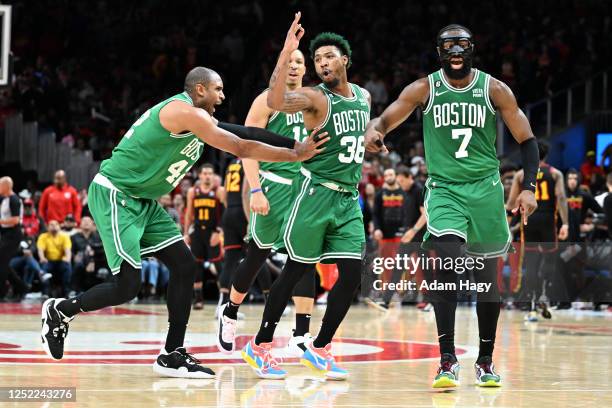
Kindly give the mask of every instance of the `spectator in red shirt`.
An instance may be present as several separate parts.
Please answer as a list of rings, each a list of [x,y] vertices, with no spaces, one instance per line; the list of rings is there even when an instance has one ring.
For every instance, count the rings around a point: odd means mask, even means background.
[[[31,198],[28,198],[23,201],[24,211],[22,221],[23,228],[26,236],[33,238],[37,236],[40,231],[40,222],[35,209],[33,201]]]
[[[53,220],[63,223],[67,215],[71,214],[79,225],[80,223],[82,210],[82,206],[75,188],[69,185],[66,180],[66,176],[64,170],[57,170],[54,176],[54,184],[46,188],[43,192],[39,205],[39,214],[46,224]]]
[[[603,184],[603,180],[605,176],[604,169],[596,164],[596,156],[594,150],[589,150],[586,155],[586,159],[581,166],[580,169],[582,176],[582,185],[589,187],[590,191],[594,194],[598,189],[599,185]]]

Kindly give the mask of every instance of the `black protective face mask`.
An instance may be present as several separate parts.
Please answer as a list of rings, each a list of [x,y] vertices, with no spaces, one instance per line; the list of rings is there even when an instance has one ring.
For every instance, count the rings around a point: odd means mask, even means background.
[[[447,76],[452,79],[463,79],[471,72],[473,61],[473,57],[474,45],[469,36],[444,36],[438,38],[439,58],[443,69]],[[463,65],[461,69],[452,69],[450,59],[457,56],[463,57]]]

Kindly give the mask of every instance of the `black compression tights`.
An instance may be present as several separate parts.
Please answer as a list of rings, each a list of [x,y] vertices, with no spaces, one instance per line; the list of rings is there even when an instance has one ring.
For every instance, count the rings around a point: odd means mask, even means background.
[[[247,293],[249,289],[253,284],[256,278],[263,292],[269,292],[271,287],[271,277],[269,271],[263,271],[267,268],[262,268],[271,250],[259,248],[252,239],[248,244],[246,257],[241,261],[236,270],[232,285],[239,293]],[[308,297],[314,298],[315,292],[315,268],[313,264],[308,264],[309,266],[301,278],[296,285],[292,296]]]
[[[478,293],[477,298],[477,312],[479,329],[480,345],[479,356],[492,355],[495,339],[495,335],[500,309],[500,298],[497,283],[497,258],[484,260],[484,268],[480,271],[475,271],[475,278],[478,283],[491,283],[490,291]],[[440,353],[455,354],[454,340],[455,328],[455,315],[457,304],[457,291],[446,290],[448,291],[438,291],[430,295],[430,299],[434,307],[435,316],[437,325]],[[462,239],[453,235],[445,235],[438,237],[434,237],[433,241],[436,249],[437,256],[444,258],[449,257],[454,259],[465,256],[465,245]],[[457,284],[458,278],[467,279],[467,275],[459,275],[452,269],[443,269],[436,272],[435,277],[439,282]]]
[[[189,249],[183,241],[179,241],[153,254],[157,258],[167,266],[170,272],[167,294],[167,301],[169,328],[166,343],[166,350],[171,351],[183,345],[184,337],[191,309],[191,301],[196,265],[194,258]],[[60,303],[58,309],[66,316],[73,316],[81,311],[94,311],[105,307],[119,305],[136,297],[140,289],[141,279],[140,269],[136,269],[124,261],[121,265],[120,272],[110,281],[94,286],[79,296]]]
[[[338,280],[328,295],[328,303],[319,334],[314,343],[315,347],[322,347],[328,344],[334,335],[336,330],[344,318],[350,306],[361,279],[361,259],[338,259],[337,263],[339,274]],[[297,283],[312,267],[311,265],[294,261],[288,260],[281,274],[272,286],[268,300],[265,307],[261,326],[256,338],[256,343],[271,342],[273,338],[275,328],[290,298]]]
[[[271,250],[269,249],[260,249],[254,241],[253,239],[248,244],[246,257],[240,262],[233,277],[232,285],[239,293],[247,293],[257,276],[259,271],[266,260]],[[268,287],[265,289],[269,289],[269,285]]]
[[[244,254],[243,248],[233,248],[231,249],[226,249],[224,256],[222,269],[219,275],[219,285],[221,289],[230,289],[235,275],[241,259]]]

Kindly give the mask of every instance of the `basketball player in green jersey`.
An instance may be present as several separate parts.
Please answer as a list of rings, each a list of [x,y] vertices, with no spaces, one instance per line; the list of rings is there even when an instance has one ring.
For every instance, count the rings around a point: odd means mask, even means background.
[[[189,315],[196,264],[176,225],[155,199],[172,191],[202,153],[205,143],[239,156],[271,161],[291,161],[308,159],[319,151],[312,135],[304,143],[294,142],[294,148],[280,148],[251,140],[244,140],[224,129],[230,128],[245,138],[267,140],[278,145],[287,145],[286,139],[263,130],[220,123],[213,119],[214,107],[224,101],[223,84],[217,72],[198,66],[187,74],[183,92],[161,102],[146,111],[128,130],[110,158],[103,162],[89,189],[89,206],[102,240],[107,260],[115,279],[96,286],[71,300],[49,298],[43,305],[41,338],[46,353],[56,360],[63,357],[64,339],[68,332],[68,323],[79,312],[96,310],[126,302],[137,296],[140,286],[141,255],[147,254],[159,258],[170,270],[167,301],[169,317],[169,327],[165,345],[153,366],[155,372],[163,376],[197,378],[208,378],[215,374],[209,369],[204,367],[182,347]]]
[[[442,69],[408,85],[396,100],[381,115],[370,122],[366,134],[367,150],[374,152],[386,150],[382,142],[385,135],[407,119],[418,106],[423,110],[423,127],[426,158],[430,177],[427,181],[424,205],[428,222],[424,241],[435,248],[438,256],[458,260],[466,255],[482,257],[480,270],[475,268],[475,276],[479,281],[492,283],[488,293],[478,293],[477,312],[479,328],[480,350],[475,366],[477,383],[481,386],[501,386],[501,378],[494,371],[492,356],[499,310],[499,296],[496,279],[496,257],[504,254],[508,249],[511,239],[505,215],[503,189],[499,173],[499,163],[496,157],[496,112],[497,110],[520,146],[525,177],[514,211],[520,209],[524,223],[537,206],[534,193],[539,158],[537,144],[527,119],[518,106],[512,91],[503,83],[472,67],[474,46],[471,32],[461,25],[450,25],[440,30],[437,39],[438,51]],[[441,364],[432,387],[454,387],[458,385],[458,366],[454,348],[454,333],[457,298],[455,291],[438,291],[433,302],[437,325],[441,356]],[[458,284],[459,268],[441,268],[435,276],[438,281]]]
[[[251,212],[248,233],[249,242],[246,256],[237,268],[232,284],[229,302],[222,307],[223,313],[218,320],[218,346],[221,352],[230,353],[234,351],[238,309],[275,243],[280,235],[284,217],[291,206],[291,197],[292,181],[299,173],[300,163],[260,162],[246,158],[242,164],[250,187],[250,208]],[[273,110],[267,106],[267,95],[269,91],[265,90],[254,100],[244,125],[265,128],[277,134],[300,141],[307,135],[304,125],[302,112],[290,114]],[[287,347],[289,354],[300,357],[305,350],[304,343],[310,339],[309,324],[314,302],[315,288],[315,268],[313,264],[311,269],[301,278],[294,290],[293,296],[296,312],[296,325]],[[306,71],[304,54],[299,50],[294,50],[290,57],[288,74],[286,80],[286,90],[291,91],[302,87],[302,79]]]
[[[299,22],[301,14],[297,13],[289,31],[270,81],[267,102],[269,108],[289,114],[303,113],[305,129],[319,128],[331,137],[319,159],[304,162],[292,184],[291,208],[285,215],[280,236],[274,246],[288,253],[288,260],[281,274],[272,286],[258,334],[242,350],[243,357],[261,378],[279,379],[286,377],[286,371],[280,368],[271,353],[274,331],[297,283],[313,264],[321,261],[337,263],[339,273],[338,279],[328,296],[328,302],[319,333],[312,343],[308,341],[300,362],[331,378],[346,379],[349,373],[337,365],[331,351],[331,342],[336,330],[345,316],[360,282],[362,251],[364,239],[362,215],[358,200],[357,185],[361,178],[361,170],[365,149],[363,136],[370,113],[370,100],[368,92],[347,80],[347,70],[351,61],[351,49],[345,38],[333,33],[321,33],[310,42],[310,51],[317,74],[322,81],[321,85],[290,90],[286,86],[292,53],[297,49],[304,32]]]

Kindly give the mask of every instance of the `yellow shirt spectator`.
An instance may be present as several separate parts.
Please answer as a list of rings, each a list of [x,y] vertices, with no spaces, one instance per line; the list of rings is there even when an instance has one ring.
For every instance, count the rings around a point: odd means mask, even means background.
[[[50,232],[46,232],[40,235],[37,241],[37,248],[44,253],[45,258],[49,261],[60,261],[64,258],[66,251],[71,249],[72,245],[70,237],[66,234],[60,231],[55,234],[51,234]]]

